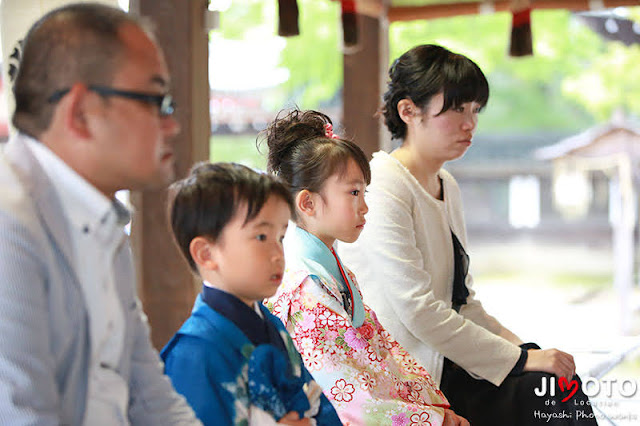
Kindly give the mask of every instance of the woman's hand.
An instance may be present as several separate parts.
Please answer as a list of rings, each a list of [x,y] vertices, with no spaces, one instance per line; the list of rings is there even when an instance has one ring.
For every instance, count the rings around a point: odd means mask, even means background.
[[[298,413],[294,411],[291,411],[284,416],[278,423],[279,424],[294,426],[311,426],[310,419],[306,418],[300,419]]]
[[[470,423],[464,418],[456,414],[453,410],[445,409],[445,414],[444,419],[443,426],[470,426]]]
[[[559,377],[564,377],[569,381],[575,374],[575,364],[573,356],[565,352],[555,349],[546,349],[544,350],[530,349],[528,351],[528,357],[523,370],[526,371],[540,371],[552,374],[554,374]]]

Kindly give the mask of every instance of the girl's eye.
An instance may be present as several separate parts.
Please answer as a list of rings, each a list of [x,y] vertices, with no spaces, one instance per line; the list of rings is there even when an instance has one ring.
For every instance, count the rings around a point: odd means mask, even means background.
[[[284,236],[284,235],[279,238],[280,243],[282,243],[283,242],[285,237]]]
[[[361,193],[360,192],[359,190],[353,190],[352,192],[351,190],[351,195],[357,196]]]
[[[267,238],[266,234],[260,234],[256,236],[256,239],[259,241],[266,241],[267,239]]]
[[[474,109],[474,113],[478,113],[477,114],[481,112],[482,111],[482,107],[476,107],[478,108]]]
[[[457,106],[453,108],[454,111],[459,112],[464,112],[464,107],[462,106]]]

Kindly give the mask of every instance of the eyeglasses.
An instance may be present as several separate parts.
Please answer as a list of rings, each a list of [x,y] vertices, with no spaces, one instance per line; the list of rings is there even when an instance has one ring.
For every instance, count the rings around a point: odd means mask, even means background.
[[[165,117],[172,115],[175,111],[176,106],[175,102],[170,94],[162,94],[158,95],[144,92],[121,90],[109,87],[96,85],[89,85],[88,89],[104,97],[117,96],[130,99],[157,106],[160,116]],[[57,103],[71,90],[67,88],[55,92],[48,98],[48,102],[53,103]]]

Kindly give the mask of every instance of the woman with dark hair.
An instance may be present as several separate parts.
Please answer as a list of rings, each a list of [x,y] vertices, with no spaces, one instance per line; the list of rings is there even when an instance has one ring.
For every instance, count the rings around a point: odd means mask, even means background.
[[[340,253],[361,281],[364,295],[375,310],[383,326],[433,375],[455,410],[473,425],[525,425],[547,420],[546,413],[551,415],[551,424],[571,424],[576,421],[575,398],[591,413],[586,396],[580,391],[569,401],[562,403],[562,392],[555,398],[536,397],[533,390],[554,375],[568,387],[573,379],[579,384],[572,355],[555,349],[540,350],[537,345],[523,341],[486,312],[475,296],[468,271],[469,259],[465,251],[467,243],[460,191],[454,178],[442,168],[445,163],[463,156],[471,144],[480,112],[488,101],[489,91],[487,80],[478,66],[468,58],[436,45],[421,45],[410,50],[397,59],[389,70],[390,80],[384,98],[383,112],[386,125],[394,138],[402,142],[391,154],[377,152],[370,163],[372,176],[366,199],[368,206],[367,225],[355,244],[340,244]],[[595,424],[595,420],[582,421],[578,424]],[[547,405],[548,398],[556,400]]]

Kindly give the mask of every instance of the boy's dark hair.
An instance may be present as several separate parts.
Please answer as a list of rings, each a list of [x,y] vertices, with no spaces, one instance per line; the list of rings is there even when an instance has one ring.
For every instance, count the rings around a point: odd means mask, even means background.
[[[349,159],[353,159],[361,170],[368,185],[370,183],[371,175],[369,163],[362,149],[351,140],[327,136],[327,125],[333,124],[328,116],[320,112],[311,110],[303,111],[295,109],[282,117],[280,113],[264,132],[269,151],[267,167],[268,171],[275,174],[286,181],[293,195],[304,189],[314,192],[320,192],[325,182],[336,172],[341,173],[345,172]]]
[[[414,47],[395,60],[389,70],[389,80],[386,92],[383,96],[383,104],[382,111],[386,125],[394,139],[403,139],[406,135],[406,125],[399,116],[397,108],[398,102],[404,99],[410,99],[418,108],[422,109],[427,106],[433,96],[442,92],[444,96],[444,105],[438,115],[443,113],[466,102],[478,102],[483,108],[489,99],[489,87],[486,78],[476,63],[463,55],[454,53],[441,46],[428,44]]]
[[[247,203],[247,213],[244,224],[256,217],[271,195],[276,195],[288,204],[293,216],[294,208],[293,201],[288,188],[284,182],[272,175],[257,172],[248,167],[234,163],[200,163],[193,166],[189,175],[184,179],[174,183],[170,188],[170,222],[174,236],[182,252],[194,272],[198,272],[189,250],[190,243],[195,237],[202,236],[217,241],[226,225],[230,222],[241,204]]]

